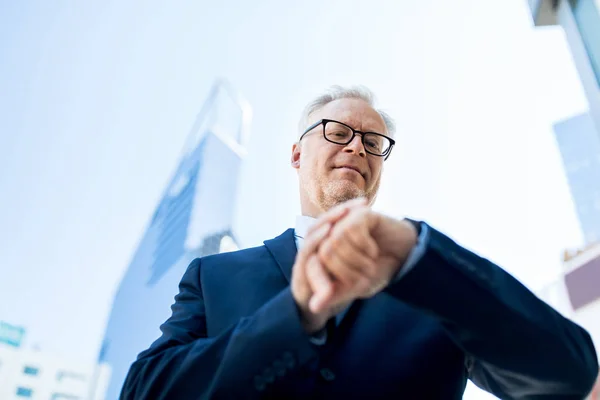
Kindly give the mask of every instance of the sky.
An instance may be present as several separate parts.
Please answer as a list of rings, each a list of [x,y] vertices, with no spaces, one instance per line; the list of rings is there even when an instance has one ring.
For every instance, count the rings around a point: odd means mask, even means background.
[[[0,0],[0,299],[0,320],[27,327],[26,344],[63,357],[95,361],[115,291],[177,163],[189,131],[214,80],[223,76],[248,100],[253,110],[250,138],[239,185],[235,230],[243,246],[256,245],[290,227],[299,211],[296,177],[288,161],[303,104],[332,84],[365,84],[376,93],[379,105],[397,120],[397,145],[387,163],[376,209],[393,216],[421,218],[469,248],[499,264],[532,289],[540,288],[560,274],[562,249],[580,245],[582,240],[551,124],[587,110],[587,104],[562,31],[558,27],[533,28],[526,1],[458,0],[403,0],[282,2],[271,0],[206,2],[188,1],[19,2]]]

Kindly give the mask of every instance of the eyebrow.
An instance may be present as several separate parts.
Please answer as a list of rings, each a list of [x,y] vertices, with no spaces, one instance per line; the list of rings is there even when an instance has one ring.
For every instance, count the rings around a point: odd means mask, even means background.
[[[337,121],[345,124],[360,132],[368,132],[377,133],[383,135],[389,136],[391,137],[387,131],[387,128],[384,123],[384,126],[382,130],[376,129],[366,129],[360,130],[356,128],[354,123],[350,123],[344,120],[332,118],[323,118],[326,119],[336,120]]]

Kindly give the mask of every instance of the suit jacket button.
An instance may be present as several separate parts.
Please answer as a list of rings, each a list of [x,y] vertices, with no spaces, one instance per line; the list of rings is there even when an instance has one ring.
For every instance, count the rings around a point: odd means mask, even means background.
[[[275,379],[275,373],[273,369],[274,368],[268,367],[264,370],[263,375],[263,379],[268,383],[273,383]]]
[[[282,377],[285,375],[286,371],[286,370],[285,366],[283,362],[279,360],[277,360],[273,362],[273,367],[277,376]]]
[[[295,361],[294,357],[291,352],[285,352],[282,358],[283,362],[288,369],[292,369],[295,365]]]
[[[257,391],[264,391],[266,387],[266,383],[262,376],[255,376],[254,379],[254,385]]]
[[[335,374],[328,368],[322,368],[320,371],[321,376],[327,381],[333,381],[335,378]]]

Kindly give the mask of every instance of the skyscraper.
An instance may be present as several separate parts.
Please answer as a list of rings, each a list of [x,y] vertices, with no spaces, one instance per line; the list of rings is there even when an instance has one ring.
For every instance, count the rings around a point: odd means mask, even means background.
[[[600,139],[592,119],[589,114],[585,113],[555,124],[554,129],[557,142],[563,161],[571,192],[582,231],[586,242],[591,244],[600,240]]]
[[[589,104],[589,113],[596,126],[600,127],[600,0],[527,0],[536,26],[562,26],[574,63],[578,73]],[[547,83],[551,85],[553,81]]]
[[[535,26],[560,26],[563,30],[576,68],[589,104],[589,113],[572,118],[555,125],[556,136],[565,167],[577,213],[586,242],[590,243],[600,240],[600,129],[600,61],[600,0],[527,0]],[[587,304],[592,298],[597,299],[598,292],[593,290],[600,272],[600,262],[585,260],[567,268],[569,272],[556,283],[557,287],[567,286],[566,290],[572,302],[574,294],[584,295],[586,305],[578,313],[586,313],[585,317],[575,318],[579,322],[591,332],[596,341],[597,348],[600,335],[600,327],[597,323],[598,319],[598,301],[595,306]],[[600,384],[599,380],[592,398],[596,398]],[[577,308],[576,304],[571,303],[572,308]]]
[[[236,245],[233,230],[233,223],[237,186],[243,152],[242,144],[249,120],[249,107],[223,82],[216,84],[191,133],[185,153],[152,218],[130,263],[115,297],[100,355],[99,361],[111,365],[112,375],[106,397],[112,399],[117,398],[129,367],[139,353],[160,336],[159,326],[170,316],[170,309],[178,284],[188,265],[194,258],[233,249]],[[232,121],[238,121],[237,127],[231,127]]]

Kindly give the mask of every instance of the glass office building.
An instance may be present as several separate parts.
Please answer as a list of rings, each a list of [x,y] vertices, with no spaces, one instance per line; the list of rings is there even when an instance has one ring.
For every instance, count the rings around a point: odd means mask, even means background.
[[[585,113],[555,124],[554,129],[557,142],[563,161],[570,189],[580,224],[586,242],[590,244],[600,241],[600,138],[589,114]]]
[[[247,129],[249,108],[223,83],[218,83],[214,88],[190,135],[190,141],[173,177],[156,209],[133,257],[116,294],[107,327],[99,359],[99,363],[106,363],[112,368],[112,376],[106,395],[108,399],[117,399],[129,367],[139,353],[160,336],[159,327],[169,316],[179,282],[191,260],[197,257],[236,249],[235,237],[232,231],[238,180],[243,152],[242,142]]]
[[[583,326],[590,332],[597,348],[600,347],[600,327],[598,315],[600,311],[600,294],[598,282],[600,278],[600,244],[592,245],[599,239],[600,221],[600,171],[600,128],[600,0],[527,0],[536,26],[559,26],[563,29],[589,105],[589,114],[581,115],[555,125],[555,132],[582,230],[586,241],[593,244],[580,249],[574,258],[569,257],[565,258],[564,273],[558,280],[543,290],[541,294],[544,299]],[[600,379],[589,399],[600,399]]]
[[[571,53],[589,104],[589,113],[596,127],[600,127],[600,0],[528,0],[533,19],[536,26],[548,26],[555,25],[563,28]],[[595,131],[600,135],[600,129]]]
[[[574,117],[556,124],[554,129],[580,223],[586,242],[590,244],[600,240],[600,0],[527,0],[535,26],[559,26],[564,31],[571,54],[589,105],[589,111],[585,114]]]

